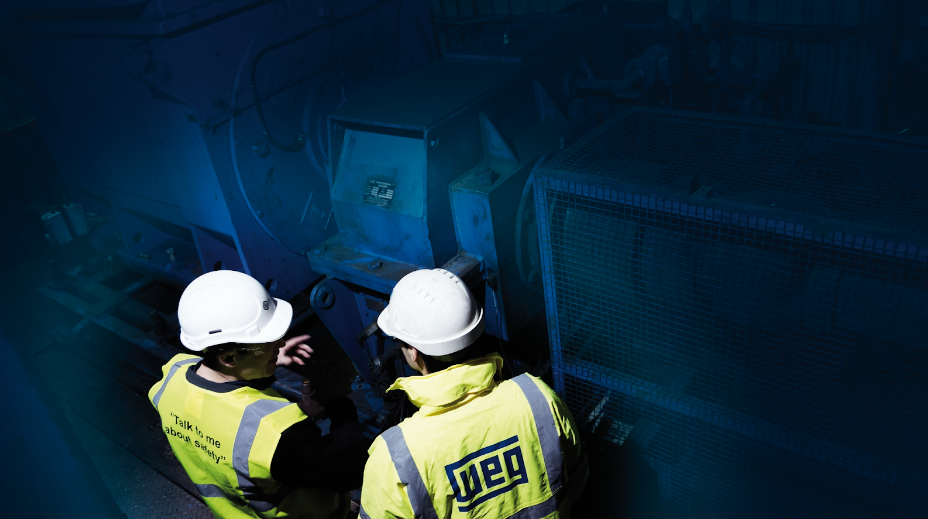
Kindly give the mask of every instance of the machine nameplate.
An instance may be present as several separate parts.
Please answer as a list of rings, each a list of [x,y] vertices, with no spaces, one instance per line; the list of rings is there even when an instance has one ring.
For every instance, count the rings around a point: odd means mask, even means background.
[[[364,191],[363,203],[369,204],[389,209],[391,205],[394,195],[396,183],[387,181],[380,180],[373,178],[368,178]]]

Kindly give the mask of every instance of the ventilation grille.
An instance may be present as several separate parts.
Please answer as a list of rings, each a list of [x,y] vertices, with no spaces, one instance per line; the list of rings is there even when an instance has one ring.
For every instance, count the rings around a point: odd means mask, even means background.
[[[691,517],[921,517],[928,506],[928,267],[928,239],[921,233],[907,243],[877,234],[861,220],[896,226],[924,224],[925,209],[915,206],[916,193],[924,193],[928,148],[915,142],[795,125],[780,126],[756,121],[637,109],[621,115],[536,173],[535,191],[556,388],[565,397],[579,423],[605,422],[609,438],[618,443],[634,440],[658,472],[662,498],[676,502]],[[686,190],[695,173],[720,196],[693,201]],[[846,226],[815,227],[816,215],[841,212]],[[796,218],[771,217],[771,203],[790,205]],[[859,150],[877,150],[885,160],[877,171],[860,166],[880,163]],[[798,170],[814,156],[821,166]],[[722,196],[741,199],[734,210]],[[836,160],[841,149],[854,160]]]
[[[920,139],[904,139],[872,132],[856,132],[797,123],[784,123],[690,112],[636,108],[619,116],[602,131],[555,160],[551,167],[567,171],[589,172],[635,183],[687,190],[695,176],[698,184],[712,187],[712,196],[721,199],[745,200],[770,206],[797,209],[813,214],[922,232],[928,227],[928,167],[928,142]]]

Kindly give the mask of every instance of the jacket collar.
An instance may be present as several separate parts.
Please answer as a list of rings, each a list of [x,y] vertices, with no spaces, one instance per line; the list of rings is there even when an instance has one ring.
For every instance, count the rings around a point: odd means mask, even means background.
[[[200,388],[217,393],[226,393],[234,391],[242,387],[250,387],[257,390],[262,391],[268,388],[276,381],[276,377],[272,376],[259,379],[247,380],[239,380],[224,382],[213,382],[202,377],[196,373],[197,369],[201,366],[202,360],[191,367],[188,368],[185,377],[189,383]]]
[[[405,391],[410,401],[426,414],[434,414],[463,404],[480,394],[495,387],[494,375],[502,369],[503,359],[496,353],[490,355],[452,366],[444,370],[426,375],[398,378],[387,391],[396,389]]]

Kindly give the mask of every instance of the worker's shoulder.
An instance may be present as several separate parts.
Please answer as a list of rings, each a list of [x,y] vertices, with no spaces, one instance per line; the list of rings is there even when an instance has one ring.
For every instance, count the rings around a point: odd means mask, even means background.
[[[190,354],[183,353],[179,353],[170,359],[165,365],[170,366],[180,361],[196,359],[198,361],[202,359],[202,357]]]
[[[362,494],[362,498],[375,502],[383,498],[383,495],[388,495],[397,490],[390,490],[402,488],[399,476],[388,446],[382,434],[376,437],[368,450],[368,458],[365,464],[362,488],[366,490]]]
[[[181,366],[186,365],[192,365],[201,360],[203,358],[195,355],[181,353],[176,355],[170,359],[167,363],[163,365],[162,369],[166,374],[173,366],[177,365]]]
[[[391,460],[388,446],[384,437],[384,434],[386,434],[395,428],[400,428],[399,424],[392,427],[384,431],[374,439],[368,450],[369,459],[368,464],[374,463],[375,464]]]
[[[528,373],[525,373],[499,384],[501,388],[504,387],[509,391],[513,391],[517,390],[524,393],[522,387],[526,381],[534,385],[549,402],[555,402],[559,401],[559,397],[556,392],[541,379]]]
[[[202,358],[197,356],[188,354],[177,354],[162,366],[162,378],[156,382],[149,390],[149,399],[155,399],[158,394],[164,392],[164,386],[173,375],[172,372],[176,374],[175,366],[179,368],[186,365],[193,366]]]

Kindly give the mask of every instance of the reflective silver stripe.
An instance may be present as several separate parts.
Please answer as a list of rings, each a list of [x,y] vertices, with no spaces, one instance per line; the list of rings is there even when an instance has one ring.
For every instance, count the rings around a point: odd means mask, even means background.
[[[552,496],[547,500],[543,502],[521,510],[510,516],[508,519],[541,519],[553,513],[557,510],[556,496]]]
[[[179,361],[173,364],[170,369],[161,386],[154,396],[152,400],[154,406],[157,409],[161,398],[168,384],[180,366],[197,363],[203,359],[200,358],[193,358]]]
[[[250,404],[246,407],[234,440],[232,458],[232,464],[237,474],[239,487],[244,493],[249,505],[256,511],[265,512],[274,508],[276,504],[266,501],[268,497],[261,488],[250,480],[249,457],[260,423],[264,417],[289,405],[291,402],[265,399],[261,399]]]
[[[276,505],[272,503],[264,501],[251,500],[247,500],[248,505],[253,509],[258,512],[267,512],[275,508]]]
[[[405,485],[413,510],[414,518],[419,519],[438,519],[437,514],[419,471],[412,457],[402,431],[399,426],[394,426],[382,434],[401,482]]]
[[[239,506],[244,506],[245,502],[241,497],[235,494],[229,494],[224,492],[219,486],[211,484],[197,484],[196,486],[202,498],[223,498],[230,501]]]
[[[556,493],[562,486],[563,457],[561,451],[558,429],[547,400],[539,388],[527,375],[523,374],[512,379],[521,389],[529,403],[533,414],[544,458],[549,483],[552,493]]]
[[[211,484],[197,484],[196,487],[198,491],[203,498],[226,497],[225,493],[219,486]]]
[[[360,519],[370,519],[370,516],[364,511],[363,507],[361,507],[359,517],[360,515]]]

